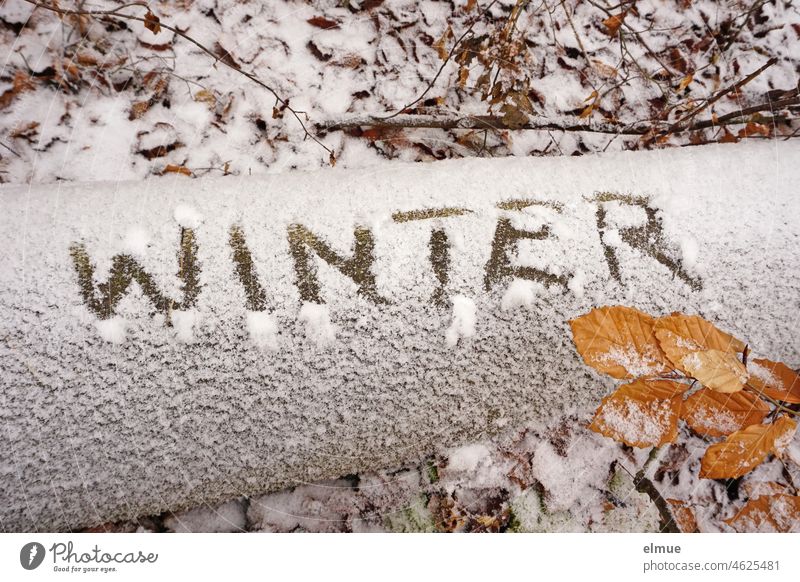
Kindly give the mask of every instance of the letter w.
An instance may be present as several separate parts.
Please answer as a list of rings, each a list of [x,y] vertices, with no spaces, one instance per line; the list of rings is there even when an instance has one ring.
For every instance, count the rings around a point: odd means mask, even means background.
[[[134,258],[126,253],[113,256],[109,277],[106,281],[95,285],[94,278],[95,269],[84,245],[76,242],[70,246],[70,252],[78,279],[82,299],[87,308],[99,318],[103,320],[113,317],[118,303],[129,291],[131,283],[136,282],[146,297],[151,301],[157,312],[163,313],[170,324],[170,313],[174,310],[185,310],[194,306],[201,289],[199,281],[200,268],[197,262],[197,246],[194,231],[188,228],[182,228],[180,238],[180,246],[178,254],[178,276],[182,282],[183,302],[177,302],[162,293],[156,285],[152,276],[144,270]]]

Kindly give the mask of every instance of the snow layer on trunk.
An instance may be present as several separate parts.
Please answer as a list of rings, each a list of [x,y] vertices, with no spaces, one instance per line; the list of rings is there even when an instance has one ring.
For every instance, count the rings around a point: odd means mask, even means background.
[[[137,183],[60,184],[1,188],[0,349],[0,450],[0,520],[8,530],[67,528],[183,508],[310,481],[407,463],[439,447],[461,445],[496,430],[595,406],[610,383],[589,373],[572,348],[567,320],[602,304],[628,304],[657,315],[677,310],[704,315],[770,358],[800,365],[795,321],[798,305],[798,203],[792,185],[800,181],[799,145],[782,141],[579,158],[454,161],[373,171],[331,170],[248,179],[236,177],[190,181],[174,176]],[[107,280],[120,293],[102,294]]]

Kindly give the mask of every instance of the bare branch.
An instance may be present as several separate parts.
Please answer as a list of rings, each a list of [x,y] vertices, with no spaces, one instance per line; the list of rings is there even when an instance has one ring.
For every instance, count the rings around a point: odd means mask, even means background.
[[[697,114],[705,110],[727,94],[737,90],[751,81],[758,76],[765,70],[777,62],[777,57],[772,57],[761,67],[746,77],[713,95],[712,97],[706,100],[704,104],[696,108],[677,121],[669,128],[668,133],[673,133],[680,129],[686,128],[687,122],[692,120]]]
[[[412,101],[404,106],[394,113],[387,116],[384,119],[388,120],[400,115],[424,99],[424,98],[433,87],[440,76],[460,45],[467,36],[484,15],[485,16],[498,0],[493,0],[480,14],[457,40],[433,78],[428,84],[421,94]]]

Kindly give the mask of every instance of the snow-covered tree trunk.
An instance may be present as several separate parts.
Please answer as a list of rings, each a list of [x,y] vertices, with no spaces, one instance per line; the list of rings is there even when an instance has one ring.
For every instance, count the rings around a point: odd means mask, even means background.
[[[432,165],[194,181],[178,176],[137,183],[59,184],[2,188],[0,296],[0,452],[0,521],[5,529],[66,528],[152,513],[415,460],[437,448],[595,405],[608,385],[583,365],[571,345],[567,320],[597,305],[629,304],[652,313],[698,312],[749,341],[754,351],[797,365],[800,357],[796,329],[800,229],[794,185],[800,181],[800,147],[791,143],[764,143],[584,158],[446,162]],[[618,362],[639,375],[649,366],[621,350]]]

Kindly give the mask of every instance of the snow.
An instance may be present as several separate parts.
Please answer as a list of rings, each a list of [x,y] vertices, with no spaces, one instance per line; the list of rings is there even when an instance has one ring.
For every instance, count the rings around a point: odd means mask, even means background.
[[[246,511],[241,501],[233,500],[214,508],[208,507],[202,507],[176,513],[169,516],[164,520],[164,525],[171,531],[179,533],[192,533],[196,532],[209,533],[227,533],[244,531],[246,526]]]
[[[123,244],[126,251],[135,255],[143,255],[146,253],[150,238],[146,230],[143,227],[133,226],[126,232]]]
[[[604,231],[602,237],[605,244],[609,246],[618,248],[622,246],[623,244],[619,230],[615,228],[611,228]]]
[[[490,451],[483,443],[476,443],[450,451],[447,468],[452,471],[457,471],[474,472],[477,468],[479,464],[490,456]]]
[[[127,325],[125,319],[119,316],[103,320],[97,320],[95,323],[98,333],[102,339],[110,343],[117,344],[123,344],[126,338],[126,329]]]
[[[267,312],[257,312],[247,311],[247,327],[251,339],[256,346],[270,350],[278,350],[278,326],[276,321],[272,315]]]
[[[594,361],[605,366],[612,365],[618,365],[623,367],[631,377],[643,377],[650,376],[655,374],[663,369],[663,365],[660,354],[651,346],[647,345],[640,347],[631,344],[621,347],[613,344],[606,352],[596,354],[592,357]]]
[[[305,324],[305,335],[307,340],[319,347],[324,347],[329,346],[335,342],[336,338],[336,330],[331,321],[330,313],[328,306],[307,302],[302,306],[298,315],[299,321]]]
[[[183,343],[192,343],[195,339],[195,329],[200,320],[200,315],[198,311],[194,310],[175,310],[171,312],[171,319],[178,340]]]
[[[176,206],[173,215],[175,220],[181,227],[186,228],[195,229],[200,225],[203,220],[202,215],[194,208],[187,205],[181,204]]]
[[[680,247],[683,264],[687,271],[694,272],[698,264],[699,252],[699,247],[697,241],[693,238],[687,236],[680,240]]]
[[[730,411],[723,408],[712,408],[703,404],[698,404],[693,412],[693,417],[694,423],[698,428],[707,430],[712,429],[720,431],[724,433],[732,433],[740,428],[740,423],[735,414]]]
[[[507,311],[517,309],[521,307],[532,308],[534,305],[536,297],[544,291],[543,285],[529,280],[515,278],[509,285],[503,296],[501,303],[501,308]]]
[[[605,405],[598,418],[597,423],[607,428],[611,433],[619,435],[624,440],[628,442],[659,442],[669,429],[669,420],[673,415],[670,401],[664,400],[654,400],[647,404],[629,399],[623,402],[610,402]]]
[[[474,336],[477,317],[477,308],[473,300],[463,295],[457,295],[452,298],[453,307],[452,310],[452,322],[445,335],[446,345],[453,347],[458,344],[460,338],[470,338]]]
[[[782,387],[782,381],[769,369],[759,364],[751,359],[747,365],[747,371],[752,375],[762,381],[765,385],[773,387]]]
[[[569,290],[578,298],[582,298],[584,295],[584,289],[587,279],[586,273],[581,269],[576,269],[576,270],[567,285]]]

